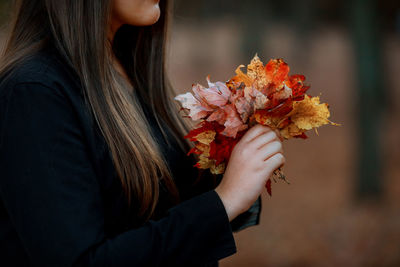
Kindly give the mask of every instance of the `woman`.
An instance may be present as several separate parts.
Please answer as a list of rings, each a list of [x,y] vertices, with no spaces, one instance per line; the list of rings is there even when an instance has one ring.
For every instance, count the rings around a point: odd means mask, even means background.
[[[182,137],[187,129],[173,100],[174,92],[169,88],[164,71],[164,50],[167,8],[167,1],[147,0],[89,0],[81,1],[59,0],[21,0],[16,2],[16,13],[0,65],[0,250],[2,266],[195,266],[218,265],[217,261],[236,252],[232,231],[245,227],[246,220],[237,221],[258,200],[267,180],[275,169],[284,164],[281,141],[277,133],[265,126],[258,125],[249,130],[235,147],[224,175],[214,184],[210,178],[193,168],[194,160],[184,154],[190,147]]]

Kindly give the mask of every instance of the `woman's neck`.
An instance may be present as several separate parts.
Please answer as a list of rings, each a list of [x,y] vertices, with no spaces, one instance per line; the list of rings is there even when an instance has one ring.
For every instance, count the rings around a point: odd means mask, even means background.
[[[125,82],[129,85],[129,89],[133,91],[133,86],[130,79],[123,66],[120,62],[116,57],[112,50],[112,46],[114,38],[116,32],[122,24],[119,21],[113,20],[110,26],[107,36],[108,41],[109,45],[108,50],[109,48],[109,53],[111,57],[111,62],[115,70]]]

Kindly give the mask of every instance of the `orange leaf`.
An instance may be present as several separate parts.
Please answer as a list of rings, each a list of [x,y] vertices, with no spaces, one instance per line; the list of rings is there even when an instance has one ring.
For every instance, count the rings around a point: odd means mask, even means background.
[[[271,59],[265,67],[265,70],[268,83],[272,83],[272,85],[276,88],[276,92],[277,91],[283,87],[283,82],[287,79],[289,71],[289,66],[281,59]]]
[[[231,81],[237,83],[244,83],[246,87],[247,86],[249,87],[253,85],[254,79],[250,78],[248,75],[244,74],[241,70],[242,67],[246,67],[244,65],[239,65],[235,71],[237,75],[232,78]]]

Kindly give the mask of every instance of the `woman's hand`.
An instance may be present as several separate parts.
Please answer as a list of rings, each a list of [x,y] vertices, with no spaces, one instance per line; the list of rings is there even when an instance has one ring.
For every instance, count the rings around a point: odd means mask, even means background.
[[[240,214],[248,210],[260,195],[265,187],[267,181],[275,170],[286,162],[283,155],[282,138],[278,130],[273,131],[270,127],[258,124],[247,131],[241,139],[236,145],[232,151],[229,161],[222,179],[219,185],[215,189],[222,201],[224,205],[230,221]]]

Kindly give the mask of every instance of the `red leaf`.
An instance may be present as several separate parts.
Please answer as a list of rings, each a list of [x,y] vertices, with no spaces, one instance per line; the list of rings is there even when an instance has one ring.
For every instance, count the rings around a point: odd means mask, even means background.
[[[293,101],[291,97],[290,97],[287,99],[282,103],[278,106],[270,110],[268,110],[269,116],[276,117],[284,116],[285,115],[292,111],[293,107]]]
[[[305,86],[303,83],[305,79],[305,77],[306,76],[297,74],[295,75],[291,75],[287,81],[285,81],[286,85],[292,89],[292,96],[294,99],[294,100],[298,101],[298,99],[296,98],[303,96],[305,93],[310,87],[311,86]]]
[[[195,139],[194,137],[203,132],[209,130],[214,130],[215,127],[214,127],[213,123],[205,121],[201,121],[197,126],[201,126],[200,127],[193,129],[186,135],[183,137],[188,139],[191,141],[196,141],[196,137]]]
[[[268,179],[266,183],[266,188],[269,195],[272,196],[271,180],[272,179]]]
[[[289,67],[287,63],[286,63],[281,59],[272,59],[266,64],[265,69],[268,81],[272,83],[275,86],[279,87],[282,83],[287,78],[289,71]]]
[[[247,130],[248,129],[241,131],[240,130],[237,134],[235,138],[224,135],[219,133],[220,131],[218,133],[215,137],[214,141],[210,143],[210,150],[209,154],[210,154],[209,158],[217,160],[216,161],[216,165],[217,165],[223,162],[227,163],[233,150],[235,146],[240,140],[241,138]]]
[[[278,128],[281,129],[282,129],[287,126],[291,123],[291,119],[289,117],[279,123]]]
[[[187,154],[187,156],[188,156],[193,153],[195,154],[199,154],[198,151],[199,150],[195,147],[194,147],[192,148],[191,148]]]
[[[300,135],[293,136],[296,138],[298,138],[307,139],[308,137],[304,132]]]

